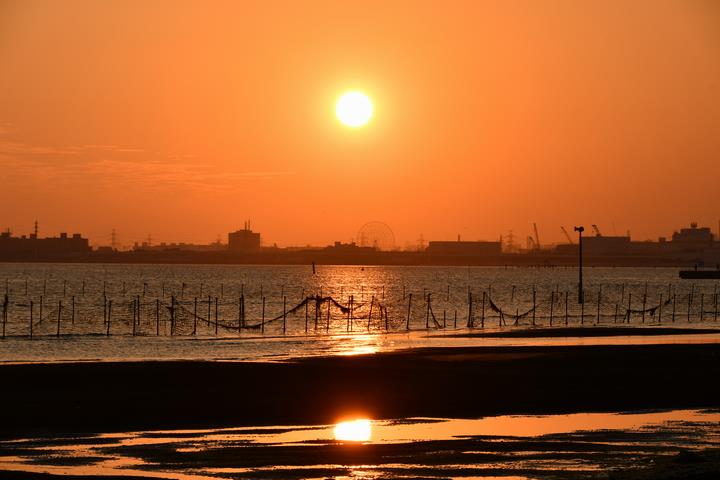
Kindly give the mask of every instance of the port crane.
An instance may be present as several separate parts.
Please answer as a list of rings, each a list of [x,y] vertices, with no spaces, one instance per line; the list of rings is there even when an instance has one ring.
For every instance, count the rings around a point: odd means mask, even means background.
[[[536,249],[540,249],[540,244],[537,226],[536,223],[533,223],[533,228],[535,237],[534,239],[535,247]]]
[[[567,231],[564,226],[560,226],[561,229],[568,241],[570,245],[574,244],[574,242],[571,237]]]
[[[596,237],[601,237],[602,235],[597,225],[596,224],[592,224],[591,226],[594,232]]]

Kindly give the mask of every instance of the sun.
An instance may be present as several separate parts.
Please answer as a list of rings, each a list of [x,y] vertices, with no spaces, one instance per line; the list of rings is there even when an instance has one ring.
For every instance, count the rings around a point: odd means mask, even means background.
[[[358,91],[351,91],[343,94],[338,100],[336,104],[336,115],[340,122],[346,126],[353,128],[364,126],[369,122],[373,114],[373,104],[369,97],[363,93]]]
[[[372,425],[370,419],[357,419],[338,423],[337,423],[334,429],[334,435],[336,440],[343,441],[364,442],[369,441],[372,435]]]

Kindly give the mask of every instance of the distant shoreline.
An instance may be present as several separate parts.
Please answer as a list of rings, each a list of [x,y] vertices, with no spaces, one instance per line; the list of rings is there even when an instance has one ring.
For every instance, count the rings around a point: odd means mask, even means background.
[[[227,251],[211,252],[168,251],[162,252],[134,251],[107,253],[93,253],[82,255],[64,255],[33,257],[24,256],[20,257],[0,256],[0,263],[56,263],[79,264],[152,264],[263,265],[352,265],[383,266],[449,266],[542,267],[577,267],[578,258],[574,255],[540,254],[508,254],[485,256],[427,254],[423,252],[382,252],[347,254],[338,254],[320,250],[316,251],[278,252],[263,252],[255,254],[241,254]],[[697,263],[697,259],[647,256],[586,256],[583,261],[586,267],[650,267],[689,268]]]

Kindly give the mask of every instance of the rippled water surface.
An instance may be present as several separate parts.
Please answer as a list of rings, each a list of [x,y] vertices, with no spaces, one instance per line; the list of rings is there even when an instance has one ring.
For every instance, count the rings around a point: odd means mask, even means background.
[[[0,264],[0,279],[4,279],[8,298],[7,320],[2,326],[5,337],[0,349],[1,362],[146,359],[182,359],[271,360],[295,356],[364,353],[420,346],[507,345],[586,343],[666,342],[680,339],[634,337],[555,339],[459,338],[448,335],[473,329],[486,331],[528,327],[650,325],[704,327],[717,325],[718,282],[679,280],[676,269],[652,268],[589,268],[585,270],[585,305],[577,302],[577,270],[570,268],[425,267],[318,266],[316,275],[309,266],[114,265]],[[718,341],[714,335],[683,336],[685,342]]]

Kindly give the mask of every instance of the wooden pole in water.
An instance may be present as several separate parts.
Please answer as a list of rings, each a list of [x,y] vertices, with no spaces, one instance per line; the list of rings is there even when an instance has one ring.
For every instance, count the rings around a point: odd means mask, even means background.
[[[215,334],[217,337],[218,331],[218,297],[215,297]]]
[[[426,329],[430,328],[429,327],[430,304],[430,293],[427,293],[426,296]]]
[[[470,288],[468,288],[468,313],[467,326],[471,328],[475,327],[474,326],[474,321],[472,307],[472,292]]]
[[[694,284],[691,284],[691,289],[689,294],[690,302],[691,303],[694,296]]]
[[[34,304],[32,300],[31,299],[30,306],[30,315],[29,330],[29,334],[31,340],[33,337],[33,308]]]
[[[601,300],[601,286],[598,292],[597,311],[597,315],[596,324],[600,324],[601,301]]]
[[[616,303],[615,307],[614,318],[614,322],[612,323],[617,323],[617,318],[619,306],[618,303]]]
[[[645,321],[645,317],[646,311],[645,313],[647,301],[647,295],[645,292],[643,296],[642,313],[642,322],[644,325]]]
[[[75,317],[75,296],[72,296],[71,301],[71,320],[73,325],[74,325]]]
[[[457,328],[457,309],[455,309],[454,312],[454,328]],[[484,325],[484,319],[483,321],[483,327]]]
[[[551,291],[550,311],[550,316],[549,323],[551,327],[553,324],[554,303],[554,291]]]
[[[8,307],[9,303],[7,294],[6,294],[4,303],[3,308],[2,329],[2,339],[5,339],[6,333],[6,326],[8,314]]]
[[[159,316],[160,308],[160,303],[159,299],[156,298],[156,336],[159,336],[159,330],[160,314]]]
[[[369,311],[367,326],[367,331],[370,332],[372,314],[374,303],[374,294],[371,298],[371,303]]]
[[[329,300],[328,299],[327,313],[326,332],[327,334],[329,331],[331,316],[331,303],[333,303]]]
[[[352,303],[353,296],[351,294],[348,298],[348,306],[346,322],[346,332],[349,332],[350,330],[351,317]],[[316,297],[315,320],[315,331],[317,331],[318,313],[319,308],[318,305],[317,297]]]
[[[658,310],[658,323],[662,323],[662,313],[663,299],[663,295],[664,294],[660,293],[660,297]]]
[[[701,293],[700,296],[700,321],[701,323],[704,319],[704,293]]]
[[[485,316],[486,293],[484,290],[482,295],[481,310],[481,328],[485,329],[484,328]]]
[[[320,296],[316,295],[313,297],[315,301],[314,327],[314,331],[317,335],[318,324],[319,320],[319,297]],[[349,332],[349,316],[350,314],[348,309],[348,311],[347,329]]]
[[[265,298],[263,295],[262,300],[262,312],[261,329],[261,333],[265,334],[264,333],[265,321]]]
[[[135,299],[133,297],[132,302],[133,308],[132,329],[132,336],[136,336],[136,317],[137,313],[136,312],[137,308],[137,304]]]
[[[350,295],[350,303],[349,324],[349,331],[353,331],[354,315],[354,295]]]
[[[569,319],[568,310],[568,292],[566,289],[565,296],[565,324],[567,327],[568,323],[568,317]]]
[[[194,302],[193,319],[194,317],[193,330],[192,335],[196,335],[197,327],[197,297],[194,297]]]
[[[443,328],[446,328],[446,309],[443,309]]]
[[[409,297],[408,302],[407,314],[406,321],[406,330],[409,330],[410,328],[411,307],[412,296],[412,292],[407,296]]]
[[[305,305],[305,332],[307,335],[308,331],[308,304],[307,299],[304,301]]]
[[[583,298],[580,302],[581,307],[580,320],[581,325],[584,325],[584,305],[585,303]]]
[[[206,317],[207,326],[209,327],[211,323],[211,304],[212,302],[211,295],[208,295],[208,299],[207,301],[208,305],[207,318]]]
[[[532,295],[533,306],[532,317],[532,325],[535,326],[536,324],[536,292],[535,288],[533,288]]]
[[[244,291],[241,295],[242,309],[242,327],[244,328],[246,325],[246,319],[245,306]]]
[[[112,300],[109,300],[108,302],[107,321],[107,325],[106,336],[110,336],[111,315],[112,305]]]
[[[283,335],[287,334],[286,333],[286,298],[287,297],[283,296]]]
[[[141,310],[142,312],[141,305],[142,307],[140,295],[136,295],[137,307],[137,320],[138,326],[140,326],[141,320]]]
[[[673,294],[673,301],[672,316],[672,320],[671,320],[674,324],[675,320],[676,304],[676,294]]]
[[[175,332],[175,328],[176,320],[175,316],[176,312],[175,303],[175,295],[171,296],[171,306],[170,310],[171,320],[171,328],[170,332],[171,336],[173,336]]]
[[[691,311],[692,297],[692,293],[688,295],[688,299],[687,316],[687,320],[689,324],[691,321]]]
[[[386,332],[389,330],[389,326],[388,313],[387,307],[384,307],[385,328]]]
[[[631,320],[631,308],[632,294],[633,293],[629,292],[628,297],[627,321],[625,322],[629,324]]]

